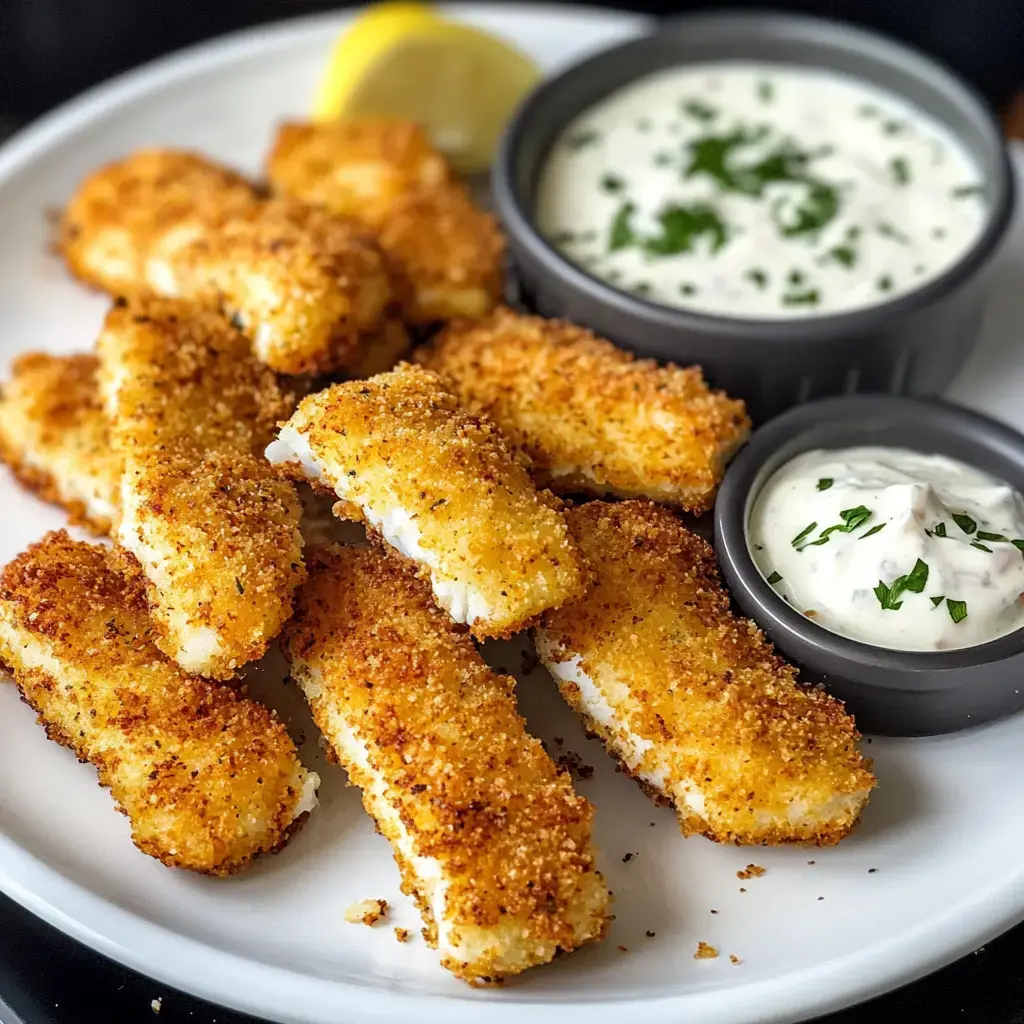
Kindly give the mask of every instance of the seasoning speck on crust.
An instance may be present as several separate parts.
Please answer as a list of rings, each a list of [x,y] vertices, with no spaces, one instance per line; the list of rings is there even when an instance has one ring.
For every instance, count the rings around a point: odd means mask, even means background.
[[[470,637],[457,631],[432,602],[430,588],[400,561],[373,548],[335,547],[309,555],[310,576],[299,596],[296,617],[285,632],[284,648],[316,721],[351,780],[362,790],[364,805],[392,846],[405,893],[415,900],[425,922],[424,935],[449,970],[473,983],[493,983],[601,936],[607,925],[608,892],[595,866],[590,840],[592,809],[528,733],[516,709],[512,678],[496,675],[479,656]]]
[[[335,512],[364,520],[376,538],[414,562],[423,576],[430,579],[437,603],[479,637],[507,635],[523,627],[543,612],[583,593],[587,574],[554,497],[537,491],[493,423],[468,415],[433,372],[402,364],[392,372],[363,381],[342,383],[304,399],[267,451],[267,458],[342,498]]]
[[[51,533],[9,564],[0,576],[0,663],[8,666],[25,700],[36,712],[49,737],[95,765],[102,783],[131,822],[132,838],[140,850],[166,864],[208,874],[227,875],[243,867],[258,853],[277,851],[315,803],[318,777],[302,768],[291,740],[276,715],[229,687],[185,674],[155,647],[143,589],[110,566],[107,549],[72,540],[63,532]]]
[[[483,320],[450,323],[416,359],[440,373],[472,412],[490,417],[527,457],[537,481],[565,493],[608,494],[623,498],[644,497],[697,512],[709,509],[728,460],[746,438],[750,424],[742,403],[708,388],[698,367],[684,368],[638,359],[588,331],[565,322],[520,315],[502,307]]]
[[[820,689],[799,685],[795,670],[780,659],[753,622],[735,616],[718,577],[711,545],[688,531],[670,511],[648,503],[631,501],[615,504],[592,502],[566,512],[574,537],[595,572],[596,582],[583,599],[546,614],[534,635],[539,656],[557,681],[564,698],[650,794],[673,803],[684,834],[702,834],[715,841],[741,844],[836,843],[852,831],[875,783],[868,761],[857,750],[858,731],[841,703]]]

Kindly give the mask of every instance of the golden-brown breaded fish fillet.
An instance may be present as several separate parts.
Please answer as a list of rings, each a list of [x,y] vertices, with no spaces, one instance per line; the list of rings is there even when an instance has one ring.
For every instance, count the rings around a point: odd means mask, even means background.
[[[750,424],[742,403],[707,387],[698,367],[658,366],[654,361],[637,359],[586,330],[565,322],[520,315],[503,308],[484,320],[451,323],[417,359],[440,373],[472,412],[492,418],[511,441],[529,457],[537,481],[565,493],[582,492],[629,497],[645,497],[693,511],[709,509],[727,460],[746,439]]]
[[[443,187],[452,182],[452,173],[444,157],[433,147],[425,131],[412,121],[387,119],[351,119],[320,123],[286,123],[280,126],[265,166],[268,179],[276,190],[379,227],[388,216],[394,203],[411,193]]]
[[[175,294],[177,277],[174,265],[181,248],[223,219],[252,205],[257,199],[254,189],[241,175],[193,153],[168,149],[145,149],[99,169],[81,183],[64,210],[59,227],[58,247],[72,272],[82,280],[115,295],[152,291],[162,294]]]
[[[364,333],[380,328],[389,306],[395,300],[390,271],[374,239],[352,220],[286,198],[265,201],[231,216],[181,250],[176,263],[178,294],[219,306],[251,341],[256,357],[281,374],[307,374],[347,368],[360,358]]]
[[[310,555],[310,577],[300,593],[296,618],[286,629],[285,644],[294,676],[309,700],[315,719],[352,781],[362,789],[364,805],[392,846],[406,893],[414,898],[425,921],[427,941],[439,950],[444,966],[463,979],[486,983],[549,961],[560,950],[569,951],[603,934],[608,922],[608,891],[595,866],[590,840],[592,807],[574,793],[568,776],[560,773],[516,712],[512,679],[491,672],[467,635],[458,632],[432,602],[429,588],[398,560],[371,548],[335,547]]]
[[[402,363],[395,371],[366,380],[339,384],[305,399],[266,452],[271,462],[292,466],[290,471],[334,491],[343,502],[342,512],[364,520],[380,539],[414,562],[431,582],[437,602],[456,622],[467,623],[477,637],[507,635],[523,627],[542,612],[583,593],[586,572],[553,497],[538,493],[492,423],[468,415],[432,372]]]
[[[185,675],[154,646],[142,588],[109,567],[102,548],[73,541],[63,532],[50,534],[6,566],[0,578],[0,662],[8,666],[26,702],[35,709],[50,738],[70,748],[81,760],[91,762],[131,823],[133,840],[140,850],[166,864],[214,875],[226,875],[246,865],[256,854],[278,850],[316,802],[317,776],[301,767],[292,741],[274,714],[228,687]]]
[[[503,286],[505,245],[503,236],[493,215],[477,208],[462,185],[453,183],[445,188],[413,193],[398,199],[379,228],[377,239],[396,276],[398,293],[403,299],[407,317],[412,323],[423,324],[460,317],[480,317],[492,310],[500,298]]]
[[[259,658],[291,614],[293,593],[304,576],[299,528],[300,504],[293,485],[279,478],[261,456],[278,420],[287,415],[293,403],[280,390],[273,373],[254,358],[245,339],[215,312],[175,300],[148,299],[114,305],[99,339],[100,377],[115,449],[124,460],[120,491],[121,516],[115,534],[118,544],[137,559],[146,580],[157,645],[188,672],[226,680],[247,662]]]
[[[0,387],[0,458],[9,464],[20,481],[43,498],[67,509],[74,523],[84,523],[100,535],[108,533],[116,510],[121,471],[120,461],[111,450],[107,419],[102,407],[97,380],[97,359],[92,355],[59,356],[40,353],[25,353],[12,364],[11,379]]]
[[[716,841],[741,844],[836,843],[853,829],[875,783],[868,761],[857,750],[858,731],[840,702],[819,689],[798,685],[795,670],[784,663],[752,622],[733,615],[719,580],[711,546],[686,530],[668,509],[631,500],[620,504],[588,503],[566,513],[575,538],[596,571],[596,583],[582,600],[547,614],[535,633],[538,655],[558,682],[563,696],[647,790],[673,802],[684,834],[700,833]]]
[[[267,174],[276,191],[354,218],[372,228],[395,273],[398,292],[410,322],[424,324],[459,316],[482,316],[495,306],[501,293],[504,269],[504,239],[494,217],[476,207],[462,184],[454,177],[442,155],[434,149],[422,128],[411,122],[382,119],[343,121],[319,124],[286,124],[281,127],[267,162]]]

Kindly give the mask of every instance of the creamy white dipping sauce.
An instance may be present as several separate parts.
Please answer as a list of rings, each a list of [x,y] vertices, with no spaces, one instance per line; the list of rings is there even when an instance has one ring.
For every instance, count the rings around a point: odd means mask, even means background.
[[[750,554],[765,578],[787,602],[826,629],[860,641],[896,650],[915,651],[949,650],[979,645],[1024,626],[1024,497],[1007,484],[958,461],[897,448],[861,447],[842,450],[804,452],[769,478],[756,500],[746,529]]]
[[[542,169],[535,212],[539,229],[558,250],[597,277],[660,304],[740,318],[793,318],[829,314],[874,305],[915,289],[946,271],[978,238],[988,215],[978,167],[951,133],[924,111],[868,83],[827,70],[786,65],[730,62],[682,66],[653,74],[624,87],[574,120],[559,137]]]

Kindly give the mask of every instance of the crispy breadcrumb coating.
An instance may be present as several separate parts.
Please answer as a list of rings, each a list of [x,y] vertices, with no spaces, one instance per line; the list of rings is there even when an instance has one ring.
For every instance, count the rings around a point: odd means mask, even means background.
[[[608,892],[595,864],[590,841],[592,806],[574,793],[568,775],[560,773],[516,712],[513,679],[492,673],[467,635],[460,633],[432,603],[429,587],[401,562],[374,549],[335,546],[310,556],[310,577],[300,593],[296,618],[286,629],[284,646],[316,720],[353,783],[362,788],[364,805],[392,846],[405,893],[415,900],[426,924],[425,937],[441,954],[444,966],[469,982],[496,982],[603,935],[608,922]]]
[[[704,540],[688,532],[669,510],[637,500],[619,504],[589,503],[566,513],[574,536],[596,571],[596,583],[583,600],[547,614],[535,635],[538,653],[568,701],[646,789],[673,802],[684,834],[698,833],[716,841],[743,844],[812,843],[833,845],[852,831],[875,783],[868,761],[857,750],[858,731],[840,702],[819,689],[798,685],[795,669],[782,661],[753,622],[733,615],[718,576],[713,551]]]
[[[373,230],[397,277],[396,286],[409,322],[424,324],[459,316],[482,316],[494,307],[501,294],[504,265],[504,238],[494,217],[475,206],[464,186],[455,178],[443,156],[432,146],[423,128],[409,121],[372,119],[313,124],[285,124],[280,128],[265,168],[272,184],[278,192],[356,219]]]
[[[454,179],[445,158],[433,147],[425,131],[412,121],[386,119],[350,119],[319,123],[285,123],[280,126],[266,162],[267,177],[276,190],[377,227],[383,225],[394,203],[411,193],[445,187]]]
[[[504,281],[505,241],[494,216],[476,207],[463,185],[453,183],[445,188],[409,194],[396,201],[379,229],[377,239],[397,278],[399,294],[405,296],[406,317],[411,323],[424,324],[460,317],[480,317],[492,310],[501,297]]]
[[[244,338],[216,313],[176,300],[150,299],[114,305],[98,342],[101,385],[110,418],[114,447],[124,460],[120,491],[121,516],[115,535],[118,543],[139,561],[125,563],[145,575],[158,646],[187,671],[220,679],[231,678],[244,663],[259,658],[291,613],[293,593],[303,578],[300,504],[293,485],[279,477],[261,454],[277,423],[293,406],[270,371],[253,357]]]
[[[238,174],[199,155],[170,149],[143,149],[97,170],[82,182],[63,211],[56,245],[73,273],[82,280],[115,295],[152,291],[163,295],[177,293],[176,258],[182,248],[228,216],[251,206],[257,199],[253,186]]]
[[[492,418],[511,441],[529,457],[537,481],[565,493],[582,492],[629,497],[646,497],[694,511],[709,510],[727,460],[745,440],[750,426],[743,404],[707,387],[698,367],[658,366],[654,361],[637,359],[586,330],[565,322],[519,315],[504,307],[485,320],[451,323],[417,359],[442,374],[471,411]]]
[[[301,767],[291,740],[276,715],[227,686],[185,675],[153,645],[143,589],[108,565],[102,548],[73,541],[63,531],[49,534],[7,566],[0,577],[0,661],[9,667],[25,701],[37,712],[48,736],[97,768],[101,785],[108,787],[119,809],[130,819],[135,846],[167,865],[215,875],[227,875],[245,866],[257,853],[277,851],[316,803],[317,776]]]
[[[395,371],[366,380],[339,384],[305,399],[266,452],[269,459],[335,492],[342,501],[335,514],[363,519],[378,538],[412,560],[432,584],[436,600],[458,622],[466,622],[477,637],[507,635],[523,627],[543,611],[583,593],[586,572],[553,496],[538,493],[492,423],[468,415],[432,372],[402,363]]]
[[[11,379],[0,388],[0,459],[9,464],[21,483],[44,499],[66,508],[73,522],[86,525],[99,535],[107,534],[116,511],[121,471],[120,461],[111,450],[107,419],[102,407],[97,380],[97,359],[92,355],[55,356],[42,353],[25,353],[12,364]]]
[[[355,221],[293,200],[263,200],[245,179],[226,168],[191,153],[168,150],[142,150],[91,175],[79,187],[63,212],[58,247],[74,274],[116,295],[150,294],[191,299],[214,307],[233,317],[260,359],[281,373],[302,374],[343,369],[358,357],[361,334],[377,329],[386,309],[395,299],[389,267],[372,236]]]
[[[378,328],[395,297],[389,267],[371,235],[353,221],[288,199],[267,200],[224,219],[212,230],[194,240],[180,252],[177,266],[179,294],[219,306],[251,341],[257,357],[280,373],[295,374],[326,372],[349,366],[359,358],[362,335]]]

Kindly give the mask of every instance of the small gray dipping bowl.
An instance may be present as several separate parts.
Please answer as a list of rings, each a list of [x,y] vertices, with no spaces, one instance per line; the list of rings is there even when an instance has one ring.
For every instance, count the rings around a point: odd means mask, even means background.
[[[846,702],[862,731],[886,735],[926,735],[950,732],[986,722],[1024,707],[1024,628],[980,646],[945,652],[900,652],[863,643],[831,633],[793,609],[765,581],[749,554],[745,531],[753,503],[769,477],[791,459],[807,450],[869,445],[900,447],[955,458],[989,473],[1024,492],[1024,436],[992,420],[947,402],[879,395],[823,399],[789,411],[757,431],[726,472],[715,509],[715,547],[721,568],[738,608],[757,622],[779,650],[802,669],[805,681],[823,683],[829,691]]]
[[[937,394],[954,378],[974,343],[989,281],[984,273],[1007,230],[1015,201],[1013,178],[1001,129],[982,99],[968,85],[925,55],[874,33],[845,24],[796,15],[760,11],[689,15],[671,19],[656,33],[601,52],[542,83],[524,102],[505,132],[492,175],[493,201],[507,232],[513,269],[523,304],[546,316],[567,318],[644,355],[702,366],[711,384],[744,399],[757,422],[810,398],[857,392]],[[533,207],[539,174],[558,135],[576,115],[637,78],[670,66],[730,59],[747,59],[831,68],[882,87],[912,102],[947,126],[979,164],[985,179],[990,218],[978,240],[948,271],[918,289],[872,307],[840,314],[787,320],[757,320],[716,316],[662,306],[616,289],[563,257],[533,226]]]

